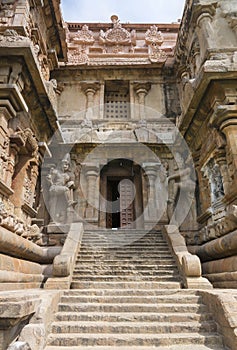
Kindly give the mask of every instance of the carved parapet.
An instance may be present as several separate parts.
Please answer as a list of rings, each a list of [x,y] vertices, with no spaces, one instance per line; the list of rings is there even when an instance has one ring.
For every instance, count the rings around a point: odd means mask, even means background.
[[[201,264],[198,256],[190,254],[187,249],[187,247],[184,239],[175,225],[170,225],[168,226],[164,226],[163,231],[164,236],[165,236],[177,262],[179,270],[183,279],[183,283],[185,288],[204,289],[210,289],[213,287],[207,279],[202,277],[202,273]]]

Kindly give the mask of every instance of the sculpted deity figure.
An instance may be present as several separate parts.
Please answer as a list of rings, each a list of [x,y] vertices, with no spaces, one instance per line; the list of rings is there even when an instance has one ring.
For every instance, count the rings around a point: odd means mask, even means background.
[[[75,176],[71,169],[70,155],[66,153],[66,156],[62,160],[61,165],[61,169],[58,169],[54,166],[52,166],[48,175],[47,179],[50,185],[49,189],[50,197],[49,209],[51,218],[54,221],[58,222],[62,222],[67,219],[65,213],[66,209],[70,207],[74,207],[77,203],[73,197],[73,192],[75,188]]]
[[[176,172],[168,177],[168,186],[172,187],[169,191],[168,206],[168,215],[169,219],[179,224],[181,224],[183,220],[179,220],[184,212],[188,212],[185,216],[189,213],[191,221],[195,221],[196,217],[195,202],[195,193],[196,183],[192,177],[192,168],[187,162],[187,165],[179,154],[176,158],[178,168]],[[179,201],[179,207],[176,206]]]

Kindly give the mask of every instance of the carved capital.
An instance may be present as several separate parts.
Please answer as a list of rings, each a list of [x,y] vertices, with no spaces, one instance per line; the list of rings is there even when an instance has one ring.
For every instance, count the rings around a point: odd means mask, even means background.
[[[100,83],[98,82],[90,82],[84,81],[80,83],[82,90],[87,96],[88,93],[92,93],[95,94],[100,88]]]
[[[149,82],[134,82],[134,86],[133,84],[134,90],[138,96],[141,92],[143,94],[145,93],[146,95],[151,88],[151,83]]]
[[[195,4],[194,7],[194,12],[193,10],[194,15],[193,19],[198,25],[201,23],[202,19],[207,18],[212,19],[216,12],[216,9],[218,5],[218,1],[213,1],[213,3],[204,5],[202,4]]]
[[[220,105],[216,108],[215,112],[210,121],[210,126],[219,128],[223,132],[225,128],[232,125],[236,125],[237,127],[237,105]]]

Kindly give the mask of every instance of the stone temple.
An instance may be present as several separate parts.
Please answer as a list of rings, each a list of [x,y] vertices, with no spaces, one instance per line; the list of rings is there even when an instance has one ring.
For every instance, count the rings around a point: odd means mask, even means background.
[[[237,350],[237,0],[187,0],[181,22],[169,24],[151,24],[121,23],[116,13],[104,23],[79,23],[66,23],[62,17],[59,0],[0,0],[0,350],[152,350],[220,350]]]

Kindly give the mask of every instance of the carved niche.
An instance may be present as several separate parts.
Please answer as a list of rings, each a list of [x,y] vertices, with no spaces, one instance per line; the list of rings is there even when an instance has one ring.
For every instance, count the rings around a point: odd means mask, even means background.
[[[204,177],[208,178],[210,187],[212,205],[214,204],[220,199],[224,196],[224,190],[222,177],[219,165],[213,160],[215,159],[211,159],[205,166],[202,170],[204,175]]]

